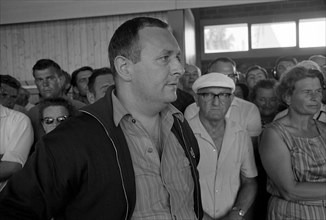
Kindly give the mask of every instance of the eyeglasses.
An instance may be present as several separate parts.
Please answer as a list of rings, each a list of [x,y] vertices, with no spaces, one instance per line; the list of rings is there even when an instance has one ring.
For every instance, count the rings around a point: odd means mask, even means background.
[[[59,123],[60,123],[66,120],[67,118],[67,116],[61,116],[56,118],[50,117],[46,117],[42,119],[42,123],[43,122],[48,125],[49,125],[53,124],[55,120]]]
[[[204,101],[210,101],[214,98],[215,101],[216,96],[219,100],[220,101],[224,102],[229,101],[230,98],[232,94],[230,93],[221,93],[217,94],[211,93],[196,93],[199,95],[203,98]]]

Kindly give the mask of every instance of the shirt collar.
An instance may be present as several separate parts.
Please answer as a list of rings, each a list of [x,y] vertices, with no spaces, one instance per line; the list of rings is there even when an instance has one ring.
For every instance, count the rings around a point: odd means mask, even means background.
[[[115,91],[116,90],[112,90],[111,96],[112,96],[113,113],[113,117],[115,125],[116,126],[118,126],[122,118],[126,115],[131,115],[125,108],[121,103],[114,93]],[[176,108],[171,104],[170,104],[165,108],[161,111],[162,120],[169,113],[176,116],[177,118],[183,122],[184,121],[184,117],[182,113]]]

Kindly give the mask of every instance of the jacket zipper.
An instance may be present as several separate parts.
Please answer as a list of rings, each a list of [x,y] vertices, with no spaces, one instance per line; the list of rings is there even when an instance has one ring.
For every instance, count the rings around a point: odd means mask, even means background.
[[[87,114],[88,114],[93,117],[101,124],[105,131],[108,137],[112,143],[115,151],[117,163],[119,168],[120,176],[122,183],[123,190],[126,201],[127,206],[127,210],[125,218],[125,220],[127,220],[129,209],[129,205],[127,195],[123,178],[121,166],[119,161],[118,156],[117,150],[115,145],[107,130],[103,124],[97,117],[90,113],[84,110],[78,110]]]
[[[197,214],[199,219],[200,212],[199,211],[199,202],[198,200],[200,199],[199,196],[198,191],[199,193],[198,185],[196,180],[198,179],[199,181],[199,179],[196,174],[195,169],[195,167],[191,158],[190,152],[189,151],[191,150],[189,150],[185,140],[182,128],[179,121],[177,119],[178,124],[180,128],[183,141],[187,150],[186,151],[186,152],[188,155],[190,162],[192,166],[191,165],[195,178],[196,178],[194,182],[195,182],[197,198]]]

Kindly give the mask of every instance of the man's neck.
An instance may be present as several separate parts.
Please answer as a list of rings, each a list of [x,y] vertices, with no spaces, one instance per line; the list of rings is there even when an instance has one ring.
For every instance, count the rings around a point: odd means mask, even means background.
[[[211,137],[217,135],[224,135],[225,125],[226,123],[224,118],[219,120],[208,120],[204,117],[199,114],[199,117],[201,122],[205,128],[208,133],[209,133]]]

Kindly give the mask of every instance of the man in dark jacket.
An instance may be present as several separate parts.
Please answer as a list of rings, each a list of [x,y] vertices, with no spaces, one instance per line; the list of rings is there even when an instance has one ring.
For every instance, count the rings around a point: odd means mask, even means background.
[[[104,97],[93,104],[82,109],[80,115],[70,118],[40,140],[37,145],[37,149],[21,172],[14,175],[0,195],[0,219],[59,219],[152,219],[202,219],[202,211],[198,172],[196,167],[199,160],[198,144],[187,122],[179,111],[169,103],[176,101],[176,91],[179,77],[183,74],[184,70],[180,62],[180,49],[167,24],[157,19],[145,17],[141,17],[127,21],[118,28],[112,38],[109,47],[110,64],[115,76],[116,87],[110,87]]]

